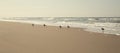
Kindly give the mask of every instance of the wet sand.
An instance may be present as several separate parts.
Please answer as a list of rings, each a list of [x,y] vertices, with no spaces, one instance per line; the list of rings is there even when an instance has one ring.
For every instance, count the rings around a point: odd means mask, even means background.
[[[33,28],[32,24],[15,23],[11,22],[0,22],[0,53],[120,53],[120,36],[111,35],[107,34],[96,33],[83,31],[82,29],[76,28],[72,28],[62,27],[62,28],[51,26],[44,26],[46,27],[39,25],[34,25],[34,27]]]

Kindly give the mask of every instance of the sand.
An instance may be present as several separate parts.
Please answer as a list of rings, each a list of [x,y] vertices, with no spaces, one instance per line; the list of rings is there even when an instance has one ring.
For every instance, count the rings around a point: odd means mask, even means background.
[[[120,36],[111,35],[107,34],[95,33],[91,32],[83,31],[83,29],[77,28],[65,28],[67,27],[62,28],[51,26],[47,26],[43,27],[45,26],[36,25],[32,26],[31,24],[15,23],[9,22],[0,22],[0,53],[120,53]]]

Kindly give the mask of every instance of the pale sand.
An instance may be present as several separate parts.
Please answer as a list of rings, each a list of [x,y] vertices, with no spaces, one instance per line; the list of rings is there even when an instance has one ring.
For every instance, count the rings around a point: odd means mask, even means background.
[[[6,22],[0,22],[0,53],[120,53],[120,36],[111,35],[96,33],[83,31],[82,29],[74,28],[62,28],[49,26],[48,28],[48,26],[44,27],[45,26],[35,25],[33,28],[31,24],[14,23]]]

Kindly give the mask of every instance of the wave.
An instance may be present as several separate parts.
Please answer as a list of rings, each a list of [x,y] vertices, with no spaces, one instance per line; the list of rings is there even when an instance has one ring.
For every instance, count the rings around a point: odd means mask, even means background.
[[[13,17],[11,18],[0,18],[1,21],[8,21],[17,22],[28,23],[41,24],[45,24],[55,26],[60,26],[58,25],[67,26],[68,25],[72,27],[83,28],[85,28],[86,31],[89,31],[102,33],[101,30],[101,28],[105,28],[105,33],[108,34],[113,34],[120,35],[120,17]]]

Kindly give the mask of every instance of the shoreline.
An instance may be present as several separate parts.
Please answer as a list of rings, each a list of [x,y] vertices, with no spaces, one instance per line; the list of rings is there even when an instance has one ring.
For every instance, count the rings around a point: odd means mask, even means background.
[[[117,35],[117,34],[102,33],[102,32],[93,32],[94,31],[84,30],[88,28],[72,27],[70,26],[70,28],[73,28],[73,29],[82,29],[83,31],[86,31],[86,32],[91,32],[91,33],[100,33],[100,34],[106,34],[106,35],[115,35],[115,36],[119,36],[120,34]],[[34,24],[34,25],[40,25],[40,26],[43,26],[44,24],[35,24],[30,22],[20,22],[19,20],[18,22],[15,21],[0,21],[0,22],[9,22],[9,23],[31,24],[31,25]],[[53,25],[48,25],[46,24],[47,26],[49,26],[49,27],[59,27],[59,26],[62,26],[62,28],[67,28],[67,26],[58,25],[58,26],[56,25],[53,26]],[[69,25],[68,25],[69,26]],[[101,31],[102,31],[102,30]]]

